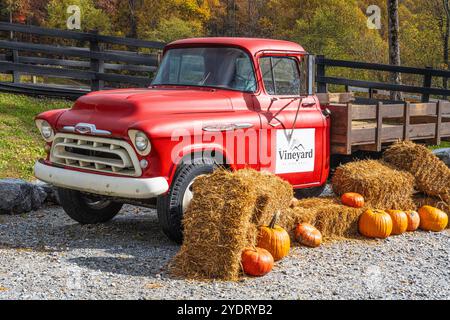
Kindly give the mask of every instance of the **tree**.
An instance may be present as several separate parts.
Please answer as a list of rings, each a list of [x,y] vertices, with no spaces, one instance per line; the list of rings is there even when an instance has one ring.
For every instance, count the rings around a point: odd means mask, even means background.
[[[80,7],[81,15],[81,31],[89,31],[96,30],[100,33],[108,33],[111,28],[111,24],[108,15],[101,10],[96,8],[92,0],[50,0],[47,7],[48,15],[48,19],[46,26],[54,28],[66,29],[67,18],[71,15],[67,12],[67,8],[71,5],[76,5]]]
[[[394,65],[400,66],[401,64],[400,52],[399,27],[399,11],[398,0],[387,0],[388,17],[388,21],[389,55],[389,64]],[[401,84],[401,74],[397,72],[391,74],[391,78],[392,82],[396,84]],[[391,100],[402,100],[402,96],[400,92],[393,91],[391,94]]]
[[[164,42],[169,42],[183,38],[198,37],[203,35],[203,28],[201,23],[193,21],[189,21],[183,20],[177,17],[169,19],[162,19],[156,28],[143,34],[144,38]]]

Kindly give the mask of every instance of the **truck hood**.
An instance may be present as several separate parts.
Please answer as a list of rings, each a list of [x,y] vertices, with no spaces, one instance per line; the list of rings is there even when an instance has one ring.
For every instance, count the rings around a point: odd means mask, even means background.
[[[71,109],[62,114],[57,123],[57,129],[61,131],[64,126],[73,126],[79,123],[88,123],[95,124],[98,129],[111,131],[115,135],[122,135],[137,122],[152,120],[157,121],[162,118],[178,114],[182,117],[189,114],[193,118],[192,114],[216,113],[221,112],[233,112],[230,96],[224,90],[200,89],[151,89],[127,89],[100,91],[88,94],[79,98]]]

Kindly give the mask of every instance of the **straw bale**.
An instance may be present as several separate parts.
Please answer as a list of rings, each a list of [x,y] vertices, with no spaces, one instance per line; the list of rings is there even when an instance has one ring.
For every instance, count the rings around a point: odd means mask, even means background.
[[[315,226],[322,234],[324,238],[338,238],[342,237],[351,238],[358,237],[358,224],[359,218],[366,208],[352,208],[341,204],[339,198],[330,197],[326,198],[311,198],[299,200],[293,208],[289,208],[284,214],[281,219],[280,224],[288,230],[292,237],[295,226],[299,223],[306,222]]]
[[[170,269],[174,275],[194,279],[211,279],[234,280],[238,279],[241,268],[240,263],[242,249],[248,246],[255,245],[257,228],[263,224],[268,224],[273,214],[278,210],[286,210],[293,195],[292,188],[290,184],[275,176],[248,169],[231,172],[220,169],[209,175],[205,175],[196,179],[193,185],[194,197],[183,218],[184,240],[180,250],[170,265]]]
[[[407,141],[397,143],[388,148],[383,155],[383,159],[401,170],[409,171],[415,177],[416,188],[422,192],[434,197],[443,199],[446,203],[450,203],[450,169],[426,147]]]
[[[415,208],[412,198],[414,190],[414,178],[410,173],[398,170],[383,161],[375,160],[363,160],[349,163],[348,163],[337,168],[332,180],[332,187],[334,192],[339,196],[348,192],[356,192],[363,195],[368,206],[379,209],[398,209],[407,210]]]

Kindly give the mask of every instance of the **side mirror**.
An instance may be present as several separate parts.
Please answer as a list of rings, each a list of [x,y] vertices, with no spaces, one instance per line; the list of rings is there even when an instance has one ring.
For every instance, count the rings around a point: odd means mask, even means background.
[[[315,93],[315,85],[316,65],[315,61],[316,57],[313,55],[308,55],[307,58],[307,94],[310,95],[314,95]]]

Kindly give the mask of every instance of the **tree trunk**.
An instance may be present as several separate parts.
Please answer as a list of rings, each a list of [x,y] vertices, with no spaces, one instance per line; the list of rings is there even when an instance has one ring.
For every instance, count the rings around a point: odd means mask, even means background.
[[[226,17],[226,27],[225,34],[228,36],[232,36],[232,37],[236,35],[236,1],[234,0],[227,0]]]
[[[401,64],[400,54],[399,33],[399,23],[398,4],[398,0],[387,0],[388,15],[389,27],[388,33],[389,37],[389,64],[394,65],[400,66]],[[401,84],[401,73],[392,73],[391,77],[392,83],[397,84]],[[391,100],[402,100],[402,96],[401,92],[397,92],[393,91],[391,94]]]
[[[444,63],[447,70],[449,70],[450,68],[449,63],[449,50],[450,28],[450,13],[449,0],[442,0],[443,5],[445,13],[444,21],[443,34],[443,53]],[[446,89],[448,88],[448,78],[443,77],[443,88]],[[446,95],[442,98],[447,99]]]
[[[130,15],[130,32],[128,36],[132,38],[137,38],[137,25],[136,6],[136,0],[128,0],[129,9]]]

